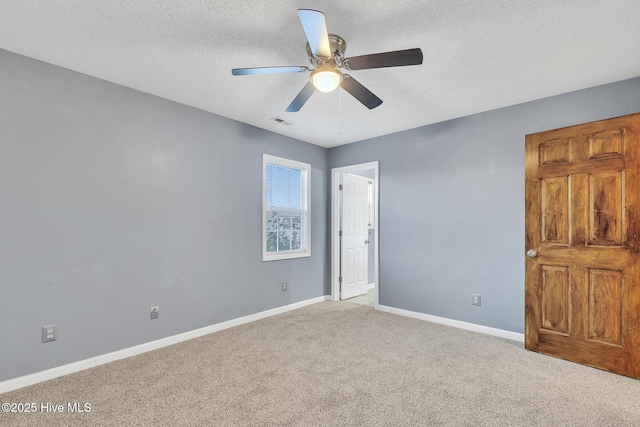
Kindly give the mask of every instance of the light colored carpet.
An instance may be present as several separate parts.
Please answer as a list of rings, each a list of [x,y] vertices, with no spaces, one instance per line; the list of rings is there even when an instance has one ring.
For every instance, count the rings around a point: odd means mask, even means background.
[[[526,351],[520,343],[376,311],[369,307],[342,302],[325,302],[126,359],[1,395],[0,402],[49,402],[65,405],[69,402],[90,402],[92,411],[84,414],[70,413],[0,414],[1,426],[422,426],[640,426],[640,381]]]

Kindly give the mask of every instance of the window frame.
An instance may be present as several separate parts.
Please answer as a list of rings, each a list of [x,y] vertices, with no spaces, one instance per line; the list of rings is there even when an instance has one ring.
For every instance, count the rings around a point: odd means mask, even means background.
[[[262,181],[262,261],[270,261],[301,258],[311,256],[311,217],[310,213],[311,197],[311,168],[310,164],[267,154],[263,154]],[[266,202],[267,186],[267,164],[275,165],[300,170],[301,172],[301,188],[304,193],[301,201],[304,206],[300,207],[304,218],[301,225],[301,249],[275,252],[267,252],[267,206]]]

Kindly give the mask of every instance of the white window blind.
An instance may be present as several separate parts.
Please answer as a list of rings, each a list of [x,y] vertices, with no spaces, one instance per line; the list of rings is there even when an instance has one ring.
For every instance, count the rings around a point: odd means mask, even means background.
[[[310,165],[295,161],[264,154],[263,160],[264,182],[263,192],[264,196],[263,213],[263,261],[301,257],[310,255],[309,244],[310,237],[309,216],[308,209],[310,197],[309,191]]]

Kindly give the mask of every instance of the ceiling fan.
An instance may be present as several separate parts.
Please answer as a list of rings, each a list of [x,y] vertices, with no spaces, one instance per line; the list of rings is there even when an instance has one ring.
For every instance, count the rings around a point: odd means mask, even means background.
[[[298,14],[308,41],[306,48],[313,69],[303,66],[290,66],[239,68],[232,69],[232,74],[236,76],[281,73],[310,72],[310,80],[287,108],[286,112],[298,112],[315,91],[330,92],[340,86],[369,109],[377,108],[383,101],[348,74],[343,73],[337,69],[356,70],[413,65],[420,65],[423,61],[423,55],[420,48],[402,50],[344,58],[346,43],[340,36],[333,34],[328,34],[326,26],[325,16],[323,12],[307,9],[299,9]]]

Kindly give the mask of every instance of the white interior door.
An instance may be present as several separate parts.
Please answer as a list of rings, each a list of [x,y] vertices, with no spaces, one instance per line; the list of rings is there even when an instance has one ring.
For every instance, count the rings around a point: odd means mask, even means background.
[[[342,229],[341,250],[341,278],[342,276],[340,298],[345,299],[364,294],[368,292],[368,228],[367,224],[368,202],[368,178],[345,174],[342,179],[341,225]]]

